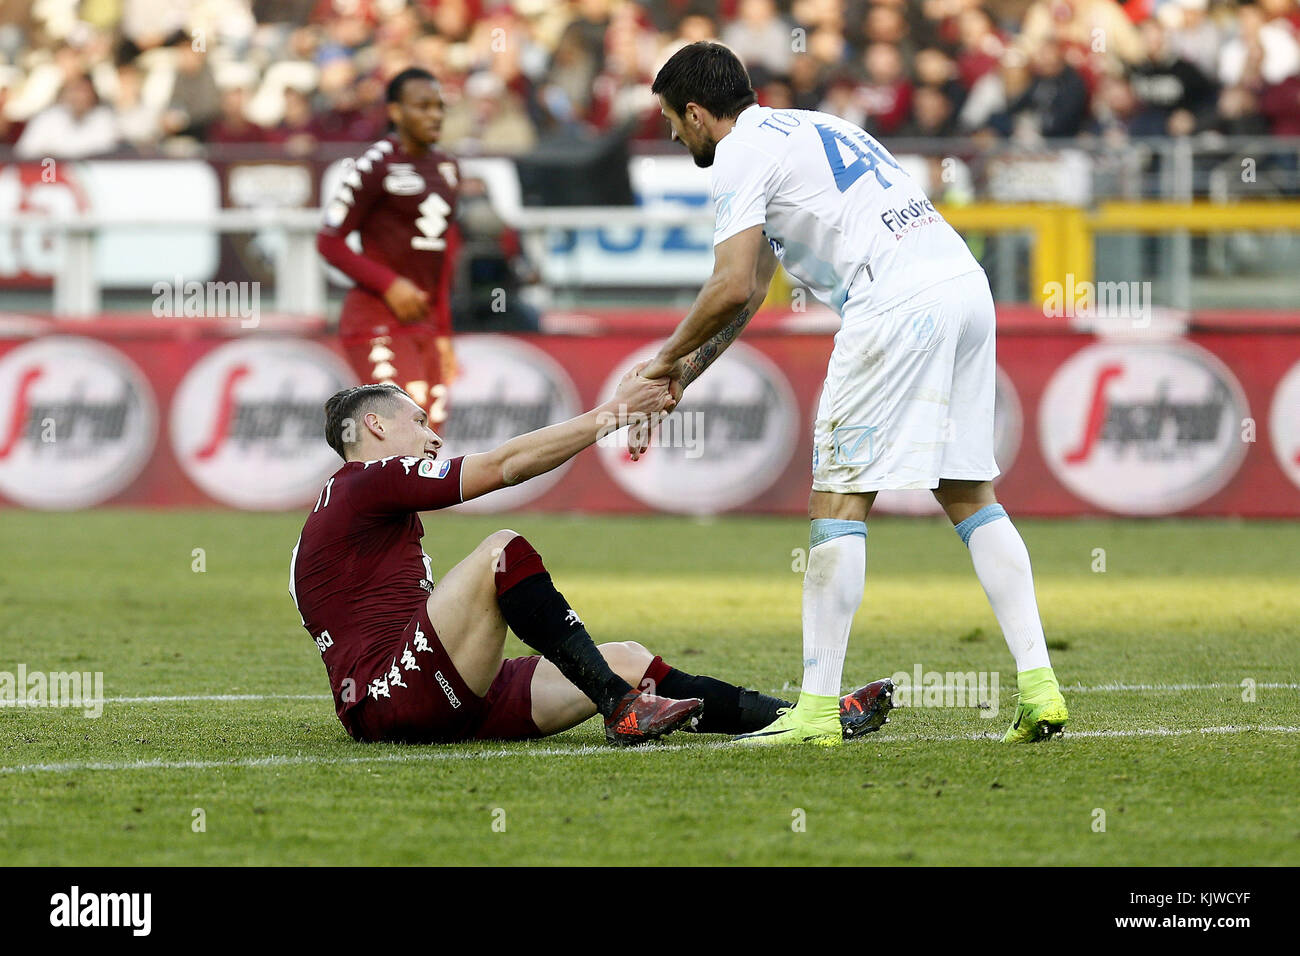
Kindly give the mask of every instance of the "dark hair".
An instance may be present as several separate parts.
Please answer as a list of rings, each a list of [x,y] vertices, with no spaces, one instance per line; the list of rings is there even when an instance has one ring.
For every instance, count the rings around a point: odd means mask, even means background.
[[[652,93],[662,95],[668,106],[679,116],[683,115],[689,102],[698,103],[719,119],[734,118],[745,108],[756,103],[757,99],[745,66],[727,46],[711,41],[698,41],[679,49],[660,69],[652,86]]]
[[[425,80],[436,84],[436,79],[432,73],[422,68],[416,67],[411,67],[398,72],[388,83],[385,96],[386,103],[394,103],[400,101],[403,89],[406,83],[413,80]]]
[[[359,418],[382,404],[389,410],[396,396],[407,394],[393,383],[363,385],[344,389],[334,394],[325,402],[325,439],[332,449],[347,461],[346,446],[357,442],[354,436],[350,443],[344,440],[344,430],[350,423],[355,432]]]

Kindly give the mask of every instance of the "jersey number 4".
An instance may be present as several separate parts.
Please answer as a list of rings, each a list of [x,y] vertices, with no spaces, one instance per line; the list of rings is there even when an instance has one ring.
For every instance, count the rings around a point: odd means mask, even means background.
[[[818,131],[838,189],[842,193],[849,189],[865,172],[873,172],[880,187],[887,189],[893,185],[883,174],[879,167],[882,162],[897,169],[902,168],[886,154],[879,150],[866,138],[856,140],[838,129],[815,123]],[[840,146],[844,146],[856,159],[846,165]]]
[[[412,237],[411,244],[414,249],[425,251],[440,251],[446,248],[445,232],[448,226],[448,217],[452,209],[443,197],[436,193],[430,193],[418,207],[420,215],[414,223],[423,235]]]

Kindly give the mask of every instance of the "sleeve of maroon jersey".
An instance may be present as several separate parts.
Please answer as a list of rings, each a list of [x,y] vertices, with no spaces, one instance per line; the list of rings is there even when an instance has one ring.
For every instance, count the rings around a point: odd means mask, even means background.
[[[352,480],[349,490],[349,499],[356,512],[363,514],[382,514],[436,510],[461,503],[461,478],[462,456],[443,461],[410,456],[386,458],[365,463],[364,467]]]
[[[387,166],[387,155],[381,146],[388,141],[380,140],[356,160],[340,182],[333,196],[326,204],[324,224],[317,234],[317,250],[329,263],[342,271],[357,284],[382,296],[399,275],[384,264],[355,252],[346,245],[346,237],[358,229],[382,193],[382,184]]]

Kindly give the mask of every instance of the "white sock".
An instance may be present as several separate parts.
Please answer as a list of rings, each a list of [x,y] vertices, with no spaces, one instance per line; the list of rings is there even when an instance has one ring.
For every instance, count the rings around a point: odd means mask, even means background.
[[[989,505],[956,526],[957,532],[968,545],[975,570],[1001,628],[1019,671],[1051,666],[1035,596],[1031,564],[1024,542],[1000,505]]]
[[[803,582],[802,605],[804,671],[802,693],[839,698],[844,663],[852,619],[863,599],[866,562],[866,527],[864,522],[829,519],[813,519],[812,524],[808,565]]]

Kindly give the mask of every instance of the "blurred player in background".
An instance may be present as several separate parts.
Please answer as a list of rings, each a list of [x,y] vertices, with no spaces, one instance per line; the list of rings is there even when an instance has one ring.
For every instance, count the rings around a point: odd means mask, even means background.
[[[340,722],[355,740],[421,743],[530,738],[558,733],[600,712],[609,743],[635,745],[691,724],[697,732],[735,734],[767,726],[787,702],[717,680],[675,670],[634,641],[594,645],[581,619],[554,586],[540,556],[526,538],[506,529],[490,535],[435,585],[418,512],[453,506],[555,469],[631,416],[662,411],[669,399],[666,380],[649,381],[632,372],[625,377],[612,400],[580,417],[516,437],[490,452],[437,461],[441,441],[418,405],[394,385],[364,385],[338,392],[326,404],[326,438],[345,463],[325,485],[292,553],[289,588],[306,628],[323,654]],[[892,705],[892,682],[879,681],[844,697],[843,733],[852,738],[880,727]],[[502,660],[507,627],[541,655]]]
[[[1069,716],[1048,656],[1026,546],[994,495],[995,310],[987,278],[965,244],[883,146],[852,123],[823,112],[759,107],[745,66],[727,47],[702,40],[680,49],[661,69],[652,88],[673,131],[700,167],[710,167],[715,211],[715,268],[690,311],[642,374],[672,378],[675,397],[728,347],[763,301],[778,261],[841,317],[815,423],[809,560],[803,586],[803,680],[798,705],[764,730],[739,738],[747,744],[840,743],[837,701],[852,619],[864,596],[866,520],[878,490],[931,488],[966,546],[1017,665],[1019,700],[1008,742],[1040,740],[1061,731]],[[644,436],[628,436],[634,459],[644,450]]]
[[[411,68],[398,73],[389,83],[385,99],[392,130],[357,159],[326,206],[325,223],[316,242],[321,255],[355,282],[343,301],[339,332],[349,362],[363,383],[393,383],[404,389],[427,413],[432,424],[439,425],[447,416],[447,389],[456,373],[451,337],[450,292],[459,237],[454,223],[460,177],[455,158],[436,148],[443,119],[443,102],[436,79],[426,70]],[[361,235],[362,253],[354,253],[344,241],[354,230]]]

